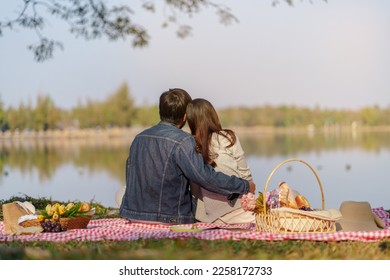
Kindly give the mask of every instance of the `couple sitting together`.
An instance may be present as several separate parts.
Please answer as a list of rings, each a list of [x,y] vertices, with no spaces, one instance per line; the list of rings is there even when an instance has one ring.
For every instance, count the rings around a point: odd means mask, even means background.
[[[126,163],[126,186],[120,207],[120,215],[134,222],[174,224],[188,224],[198,222],[231,224],[240,223],[255,223],[255,215],[251,212],[245,212],[241,206],[241,196],[249,192],[254,193],[256,187],[252,180],[251,172],[246,162],[243,150],[237,137],[232,130],[222,128],[217,114],[211,103],[204,99],[193,99],[184,89],[174,88],[165,92],[160,96],[159,105],[160,122],[138,134],[132,141]],[[191,134],[181,130],[187,121]]]

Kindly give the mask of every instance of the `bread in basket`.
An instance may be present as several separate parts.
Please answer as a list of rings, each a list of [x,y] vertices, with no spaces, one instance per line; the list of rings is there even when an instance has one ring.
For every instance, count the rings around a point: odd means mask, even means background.
[[[23,227],[29,227],[42,226],[45,232],[56,232],[69,230],[74,229],[82,229],[87,228],[88,224],[95,212],[95,208],[92,208],[90,204],[86,202],[77,202],[73,203],[71,202],[65,205],[60,203],[48,204],[44,210],[40,211],[36,214],[32,215],[28,215],[20,217],[18,223]]]
[[[270,174],[267,180],[264,189],[264,193],[260,192],[255,202],[249,210],[255,212],[256,230],[261,232],[282,233],[324,233],[336,231],[336,221],[342,218],[339,210],[333,209],[325,210],[325,203],[322,183],[313,168],[306,162],[300,159],[292,158],[284,161],[277,165]],[[310,204],[305,197],[299,194],[294,194],[294,190],[290,189],[284,181],[279,184],[280,189],[277,193],[277,199],[272,200],[272,192],[267,193],[267,189],[272,176],[282,165],[292,161],[304,163],[314,174],[318,182],[321,193],[322,209],[318,210],[311,209]],[[246,205],[243,205],[244,210],[246,210]]]

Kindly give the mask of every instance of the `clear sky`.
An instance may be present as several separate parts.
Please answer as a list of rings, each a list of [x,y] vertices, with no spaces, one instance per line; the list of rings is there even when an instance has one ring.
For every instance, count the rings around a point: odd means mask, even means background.
[[[193,96],[206,98],[219,108],[230,106],[289,105],[342,109],[356,109],[366,106],[377,105],[385,107],[390,106],[390,0],[296,0],[292,8],[282,1],[274,7],[271,0],[214,1],[228,5],[240,22],[227,26],[221,25],[211,7],[191,18],[181,15],[179,20],[194,27],[192,36],[183,40],[176,37],[174,26],[162,28],[164,10],[159,8],[154,15],[139,9],[141,1],[122,1],[114,2],[130,3],[135,12],[135,20],[149,30],[152,39],[148,48],[133,49],[130,41],[109,42],[105,38],[93,41],[77,39],[53,19],[45,32],[64,44],[64,51],[58,50],[53,59],[43,63],[34,62],[32,54],[26,46],[37,41],[35,35],[22,30],[6,31],[0,39],[0,97],[6,107],[18,105],[22,101],[34,103],[37,95],[50,95],[57,106],[70,108],[88,99],[103,100],[117,89],[126,82],[137,104],[155,104],[163,91],[173,87],[183,87]],[[0,2],[0,19],[11,18],[21,1]]]

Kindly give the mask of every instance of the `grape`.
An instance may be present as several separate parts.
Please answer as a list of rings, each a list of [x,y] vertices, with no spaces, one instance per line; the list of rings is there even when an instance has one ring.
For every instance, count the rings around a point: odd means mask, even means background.
[[[299,208],[299,210],[308,211],[313,211],[313,209],[309,207],[301,206],[303,207]]]
[[[45,222],[41,222],[41,226],[42,226],[44,232],[59,232],[66,231],[66,228],[62,228],[61,224],[57,221],[46,220]]]

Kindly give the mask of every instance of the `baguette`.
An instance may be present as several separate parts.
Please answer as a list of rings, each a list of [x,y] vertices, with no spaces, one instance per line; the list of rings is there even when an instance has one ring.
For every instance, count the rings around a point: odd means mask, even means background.
[[[309,201],[307,200],[305,196],[301,195],[297,195],[295,198],[297,205],[298,209],[301,209],[302,207],[307,208],[305,209],[311,208],[310,205]]]
[[[282,182],[279,184],[280,192],[280,206],[283,207],[289,207],[294,209],[298,209],[298,206],[295,199],[292,189],[290,189],[290,188],[286,182]]]

